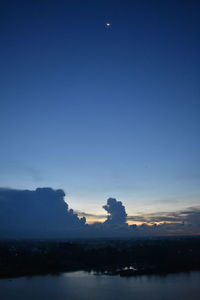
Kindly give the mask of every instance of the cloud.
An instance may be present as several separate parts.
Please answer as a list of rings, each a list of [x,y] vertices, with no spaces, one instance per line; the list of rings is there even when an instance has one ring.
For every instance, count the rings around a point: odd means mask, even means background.
[[[18,175],[20,173],[22,177],[25,177],[30,179],[34,181],[35,182],[40,182],[44,180],[44,179],[41,172],[38,168],[33,167],[33,166],[22,163],[19,161],[12,161],[11,158],[9,163],[2,163],[1,166],[2,175],[8,174],[12,174],[14,176]]]
[[[176,212],[164,212],[157,214],[150,214],[135,216],[127,216],[125,206],[119,201],[113,198],[109,198],[103,207],[108,214],[105,222],[98,222],[91,224],[86,224],[86,217],[93,217],[97,215],[86,213],[79,213],[80,217],[71,209],[69,209],[68,204],[64,201],[65,193],[62,189],[54,190],[51,188],[38,188],[35,190],[23,190],[7,189],[0,189],[0,238],[60,238],[79,237],[83,238],[96,237],[127,237],[150,236],[172,235],[183,234],[200,234],[200,207],[191,207],[185,210]],[[140,221],[143,225],[128,225],[126,221]],[[100,217],[105,218],[103,214]]]
[[[165,222],[173,222],[182,221],[182,217],[178,214],[180,213],[174,213],[164,212],[166,213],[161,212],[163,213],[153,214],[145,214],[133,216],[129,216],[127,217],[127,221],[132,221],[148,223],[153,223],[158,222],[156,223]]]
[[[70,234],[85,224],[85,218],[78,218],[77,214],[74,213],[72,209],[69,209],[67,204],[64,200],[65,194],[63,190],[54,190],[50,188],[38,188],[34,191],[26,190],[0,189],[0,237],[41,237],[63,236],[67,234]]]
[[[107,201],[107,205],[104,205],[103,208],[110,214],[107,216],[107,220],[103,223],[112,224],[124,224],[126,223],[126,219],[127,215],[125,209],[125,207],[123,206],[121,201],[117,201],[117,200],[113,198],[109,198]]]
[[[76,210],[76,212],[79,216],[88,218],[97,219],[95,220],[105,219],[107,216],[104,214],[98,215],[100,214],[87,213],[80,211]]]
[[[200,207],[192,207],[187,210],[175,212],[163,212],[159,215],[151,214],[145,216],[144,219],[147,222],[155,223],[150,226],[146,223],[139,226],[133,226],[134,230],[140,235],[153,235],[151,236],[157,235],[161,236],[162,235],[189,235],[200,234]]]

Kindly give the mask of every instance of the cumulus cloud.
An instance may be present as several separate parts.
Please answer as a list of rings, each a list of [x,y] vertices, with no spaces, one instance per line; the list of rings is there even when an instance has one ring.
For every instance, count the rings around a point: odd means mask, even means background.
[[[105,222],[97,222],[90,225],[86,223],[86,217],[90,217],[94,215],[81,212],[82,217],[80,217],[71,209],[69,209],[68,205],[64,200],[65,194],[63,190],[54,190],[51,188],[39,188],[33,191],[28,190],[0,189],[0,238],[44,238],[95,237],[126,237],[153,236],[185,234],[200,234],[200,207],[187,208],[187,210],[176,212],[163,212],[158,215],[153,214],[149,214],[137,216],[127,216],[125,206],[119,201],[113,198],[109,198],[103,207],[108,214]],[[128,225],[126,220],[139,221],[143,223],[142,225]]]
[[[64,200],[65,194],[63,190],[54,190],[50,188],[38,188],[34,191],[26,190],[0,189],[0,237],[38,237],[43,236],[41,237],[61,236],[73,231],[78,228],[84,225],[86,220],[85,218],[78,218],[77,214],[74,213],[72,209],[69,209],[67,204]]]
[[[107,204],[102,207],[108,212],[107,220],[103,223],[112,224],[124,224],[126,223],[126,219],[127,215],[125,209],[125,207],[123,206],[121,201],[117,201],[117,200],[113,198],[109,198],[107,201]]]

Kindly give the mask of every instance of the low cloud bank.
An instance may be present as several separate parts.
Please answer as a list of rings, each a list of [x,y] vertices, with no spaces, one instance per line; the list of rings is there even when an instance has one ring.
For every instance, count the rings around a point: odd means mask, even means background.
[[[33,191],[27,190],[0,189],[0,238],[68,238],[73,237],[77,238],[102,237],[126,237],[171,235],[186,234],[200,234],[200,208],[196,207],[184,211],[172,213],[163,213],[158,216],[153,214],[142,216],[127,216],[126,210],[122,202],[110,197],[103,207],[107,213],[107,219],[103,222],[98,222],[88,225],[85,217],[93,215],[82,212],[83,217],[79,217],[72,209],[69,209],[68,204],[64,201],[65,194],[63,190],[54,190],[50,188],[39,188]],[[126,220],[139,221],[145,222],[141,226],[134,225],[128,225]],[[151,222],[151,226],[146,224]]]

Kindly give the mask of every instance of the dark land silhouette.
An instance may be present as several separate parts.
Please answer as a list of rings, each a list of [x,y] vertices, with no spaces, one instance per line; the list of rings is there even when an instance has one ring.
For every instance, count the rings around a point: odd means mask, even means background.
[[[24,240],[0,241],[0,277],[2,278],[41,274],[57,274],[68,271],[82,270],[99,274],[130,276],[145,274],[164,274],[178,272],[187,272],[195,270],[200,270],[200,237],[171,237],[165,238],[146,239],[142,238],[138,239],[111,239],[67,240]]]

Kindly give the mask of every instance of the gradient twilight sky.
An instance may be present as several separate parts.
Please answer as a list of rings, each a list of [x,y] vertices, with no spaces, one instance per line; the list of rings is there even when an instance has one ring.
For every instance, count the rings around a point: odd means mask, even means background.
[[[0,154],[0,186],[7,187],[29,189],[45,186],[64,189],[70,206],[76,210],[100,214],[104,213],[102,207],[108,197],[114,197],[123,202],[128,214],[143,212],[174,211],[200,204],[200,54],[200,2],[195,0],[167,1],[150,0],[146,1],[112,0],[35,1],[2,0],[0,6],[0,135],[1,139]],[[106,27],[106,22],[110,22],[112,26]]]

